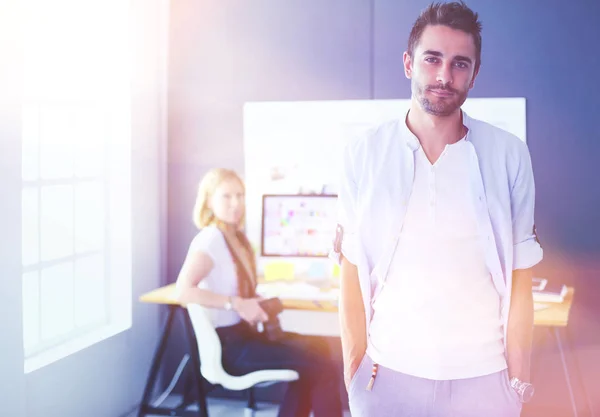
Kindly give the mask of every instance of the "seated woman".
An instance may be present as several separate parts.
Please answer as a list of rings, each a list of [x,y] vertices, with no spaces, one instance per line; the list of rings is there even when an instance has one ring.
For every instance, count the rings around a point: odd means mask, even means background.
[[[214,169],[207,173],[200,183],[194,213],[194,221],[200,231],[192,241],[177,281],[178,300],[183,304],[197,303],[210,309],[211,319],[222,343],[224,369],[232,375],[241,375],[258,370],[271,369],[290,369],[299,372],[299,380],[289,383],[279,411],[279,417],[307,417],[313,411],[315,417],[341,417],[340,380],[337,369],[333,365],[326,342],[318,338],[286,333],[275,341],[268,340],[265,335],[256,330],[257,324],[268,320],[268,316],[258,303],[261,299],[256,293],[257,278],[254,254],[246,236],[241,229],[245,219],[245,190],[243,182],[234,171],[223,169]]]

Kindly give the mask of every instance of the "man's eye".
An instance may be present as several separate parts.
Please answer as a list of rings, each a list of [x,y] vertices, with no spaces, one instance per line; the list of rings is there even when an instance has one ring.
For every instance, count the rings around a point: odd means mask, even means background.
[[[429,57],[424,60],[429,63],[434,63],[438,62],[438,59],[433,57]]]
[[[461,69],[465,69],[468,68],[468,64],[464,62],[458,62],[454,64],[456,65],[455,66]]]

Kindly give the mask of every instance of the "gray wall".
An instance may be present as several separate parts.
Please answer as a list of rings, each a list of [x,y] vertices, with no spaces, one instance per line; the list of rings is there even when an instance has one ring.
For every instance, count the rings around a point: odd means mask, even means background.
[[[189,243],[195,232],[190,217],[198,181],[209,168],[221,166],[243,171],[242,126],[242,106],[245,101],[393,98],[409,98],[411,88],[402,71],[401,60],[411,25],[428,0],[288,0],[284,2],[257,0],[251,2],[182,0],[173,3],[171,13],[169,93],[168,222],[167,282],[174,282]],[[600,60],[596,39],[600,39],[600,4],[592,0],[565,1],[509,0],[502,1],[472,0],[467,3],[480,14],[483,24],[483,66],[472,97],[526,96],[527,100],[528,136],[537,182],[537,225],[547,257],[535,272],[578,286],[570,330],[573,335],[577,354],[591,398],[600,403],[600,369],[600,331],[597,322],[600,285],[596,280],[600,266],[596,259],[600,249],[598,204],[600,200],[596,162],[600,155],[600,129],[597,121],[599,85],[595,81]],[[554,416],[569,413],[566,388],[553,344],[538,342],[540,348],[537,378],[539,396],[528,410]],[[581,386],[576,383],[578,400],[583,401]],[[172,361],[178,360],[178,352],[172,354]]]
[[[162,247],[165,233],[166,157],[166,58],[161,48],[166,52],[166,38],[168,19],[168,0],[133,0],[131,4],[135,56],[133,62],[133,143],[132,166],[133,324],[131,329],[32,373],[23,376],[23,363],[20,240],[20,193],[21,189],[19,103],[4,92],[13,92],[14,78],[6,75],[7,66],[12,71],[12,59],[4,60],[0,68],[1,113],[0,122],[0,137],[2,141],[0,188],[2,199],[0,219],[3,236],[1,243],[2,299],[0,306],[0,316],[4,318],[2,328],[2,358],[0,364],[0,398],[2,405],[1,416],[52,417],[117,417],[132,409],[140,400],[158,336],[159,312],[158,307],[139,304],[137,300],[140,294],[155,288],[160,284],[164,264]]]

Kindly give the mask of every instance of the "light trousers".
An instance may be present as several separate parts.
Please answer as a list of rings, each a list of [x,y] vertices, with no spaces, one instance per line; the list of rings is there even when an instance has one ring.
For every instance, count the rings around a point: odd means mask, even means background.
[[[380,416],[393,417],[520,417],[522,407],[517,394],[510,386],[507,370],[473,378],[437,381],[404,374],[379,365],[371,390],[366,390],[372,375],[373,362],[366,354],[350,384],[348,392],[351,413],[352,417],[376,417]]]

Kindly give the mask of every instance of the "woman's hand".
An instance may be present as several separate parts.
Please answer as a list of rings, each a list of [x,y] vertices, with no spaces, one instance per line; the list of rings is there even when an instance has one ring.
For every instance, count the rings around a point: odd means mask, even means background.
[[[253,326],[260,322],[265,322],[268,320],[268,316],[266,312],[262,309],[259,303],[261,300],[261,298],[245,298],[235,297],[233,301],[233,308],[240,316],[244,320]]]

